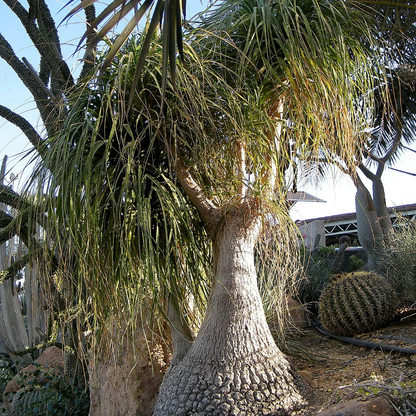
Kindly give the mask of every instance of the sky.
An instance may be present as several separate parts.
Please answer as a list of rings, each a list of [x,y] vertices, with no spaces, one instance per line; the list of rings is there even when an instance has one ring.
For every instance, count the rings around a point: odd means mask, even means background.
[[[291,216],[294,220],[299,219],[305,220],[334,215],[355,212],[355,194],[356,190],[350,178],[338,172],[333,172],[326,181],[320,184],[306,184],[302,186],[298,186],[298,189],[305,191],[325,201],[326,202],[297,202],[291,209]],[[383,174],[382,179],[385,189],[387,207],[393,207],[416,203],[416,177],[395,171],[387,168]],[[416,153],[407,150],[393,167],[411,173],[416,174]],[[361,175],[362,179],[370,193],[372,193],[371,182]],[[415,144],[412,149],[416,149]]]
[[[327,202],[298,202],[291,208],[291,215],[293,219],[308,219],[345,213],[355,212],[355,189],[350,179],[339,173],[335,173],[324,182],[319,185],[311,184],[301,184],[298,189],[309,193]],[[25,117],[36,126],[38,122],[38,116],[31,96],[12,70],[4,61],[0,60],[0,104],[4,105]],[[0,160],[3,160],[4,155],[8,155],[8,170],[18,176],[14,185],[19,190],[30,168],[24,169],[27,163],[27,158],[22,161],[22,152],[29,150],[31,146],[23,134],[11,124],[0,118]],[[14,50],[20,58],[27,57],[34,67],[38,69],[38,62],[33,57],[37,56],[30,41],[21,27],[19,21],[4,3],[0,2],[1,27],[0,32],[11,44]],[[388,206],[397,206],[407,204],[416,203],[416,177],[386,169],[383,178]],[[74,17],[67,23],[60,24],[59,34],[63,47],[64,58],[75,68],[80,62],[81,54],[74,54],[79,37],[83,32],[85,27],[81,17]],[[395,166],[398,169],[416,174],[416,153],[407,151]],[[65,16],[67,12],[62,10],[63,4],[55,0],[48,0],[48,4],[56,22],[61,22]],[[190,0],[187,3],[187,18],[204,8],[208,1]],[[4,183],[9,183],[9,174]]]

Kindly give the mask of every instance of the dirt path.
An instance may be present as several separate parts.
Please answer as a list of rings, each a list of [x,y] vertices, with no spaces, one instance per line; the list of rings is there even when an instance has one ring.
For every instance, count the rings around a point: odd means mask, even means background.
[[[314,402],[311,414],[315,414],[332,405],[358,397],[363,398],[378,394],[387,394],[395,403],[397,407],[402,409],[406,401],[410,402],[410,408],[407,404],[408,414],[416,414],[416,408],[412,412],[411,405],[416,406],[416,355],[404,354],[367,349],[340,342],[322,335],[314,328],[304,330],[297,338],[297,341],[306,346],[313,352],[314,362],[300,359],[291,359],[299,371],[306,371],[306,377],[310,374],[314,397]],[[386,328],[355,337],[361,340],[416,349],[416,314]],[[404,338],[414,342],[405,342],[397,338]]]

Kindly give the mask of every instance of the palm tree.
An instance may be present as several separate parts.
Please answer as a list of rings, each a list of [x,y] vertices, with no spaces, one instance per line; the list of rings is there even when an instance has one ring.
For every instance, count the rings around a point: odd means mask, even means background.
[[[366,36],[365,14],[357,9],[347,9],[344,3],[306,1],[297,2],[226,1],[210,12],[203,27],[190,33],[184,48],[183,62],[178,65],[176,84],[163,82],[162,44],[156,35],[135,89],[132,73],[139,48],[123,54],[103,72],[100,79],[66,103],[71,110],[63,122],[63,130],[48,139],[48,156],[42,156],[51,170],[50,194],[59,196],[49,215],[59,217],[58,224],[66,223],[70,244],[77,252],[81,277],[101,332],[107,327],[109,336],[118,336],[127,323],[132,328],[143,323],[137,319],[137,311],[152,310],[155,304],[163,311],[173,310],[170,321],[178,337],[174,337],[174,356],[161,388],[155,410],[155,415],[197,411],[206,415],[240,410],[247,414],[265,412],[285,414],[305,405],[306,385],[277,348],[269,330],[258,291],[254,254],[266,213],[280,214],[280,224],[283,228],[284,175],[287,165],[289,144],[300,151],[325,148],[328,155],[339,153],[347,155],[354,148],[355,126],[351,110],[358,85],[368,90],[360,36]],[[191,325],[184,320],[185,311],[192,312],[184,301],[186,293],[201,294],[201,277],[212,276],[212,288],[203,322],[193,343],[180,340],[192,341]],[[208,240],[212,247],[212,272],[206,271],[210,261],[204,246]],[[113,332],[112,317],[118,318],[119,326]],[[195,252],[198,240],[205,243]],[[244,400],[235,400],[236,395],[245,396]],[[138,46],[147,46],[145,37]],[[196,211],[200,222],[193,220]]]
[[[156,33],[151,39],[150,53],[137,80],[138,88],[133,88],[135,67],[146,38],[129,47],[102,71],[102,76],[68,94],[55,125],[40,150],[44,165],[51,170],[49,186],[51,206],[48,217],[59,228],[54,232],[56,246],[77,254],[72,276],[77,288],[77,311],[84,310],[100,348],[100,340],[133,344],[136,327],[163,335],[164,328],[148,324],[148,319],[156,309],[173,325],[174,358],[161,388],[154,414],[173,415],[181,413],[223,414],[229,412],[287,414],[305,405],[306,386],[276,346],[268,328],[257,286],[254,249],[268,212],[276,215],[282,228],[285,224],[284,197],[289,146],[301,152],[326,150],[327,155],[342,154],[347,161],[356,137],[356,124],[351,111],[360,88],[368,91],[366,62],[360,41],[372,32],[367,29],[366,14],[342,1],[228,1],[211,10],[202,29],[190,32],[184,44],[183,62],[178,63],[177,82],[163,81],[163,45]],[[209,277],[213,284],[201,327],[189,300],[191,295],[203,305]],[[198,334],[193,343],[192,331],[196,326]]]
[[[303,406],[307,389],[277,348],[270,335],[257,289],[254,261],[254,247],[260,233],[263,215],[271,201],[284,191],[284,173],[290,145],[302,152],[324,149],[328,155],[341,152],[347,159],[354,147],[356,126],[351,115],[356,91],[352,85],[351,76],[357,81],[355,85],[367,90],[365,65],[359,35],[366,36],[367,26],[361,9],[349,9],[344,2],[305,1],[301,2],[243,1],[229,0],[208,11],[203,27],[209,40],[201,43],[200,56],[210,56],[215,68],[239,96],[240,102],[254,103],[254,107],[247,108],[247,118],[259,117],[256,123],[268,122],[257,127],[262,136],[254,135],[246,121],[235,138],[229,134],[218,144],[206,146],[206,157],[195,156],[187,149],[186,158],[177,152],[176,173],[179,182],[192,203],[196,207],[212,241],[214,280],[205,317],[196,339],[182,361],[171,366],[163,381],[155,409],[155,415],[200,413],[205,414],[224,414],[238,411],[247,414],[288,414]],[[218,175],[218,169],[230,165],[224,174]],[[229,177],[230,185],[222,181]]]

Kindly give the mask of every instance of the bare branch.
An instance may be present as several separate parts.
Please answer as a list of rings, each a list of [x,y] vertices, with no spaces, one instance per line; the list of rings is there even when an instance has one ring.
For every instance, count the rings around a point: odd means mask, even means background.
[[[40,78],[35,78],[31,71],[26,66],[16,55],[11,46],[4,37],[0,34],[0,57],[6,61],[27,88],[34,98],[42,119],[45,123],[51,111],[48,108],[50,101],[44,90],[44,88],[40,87],[39,82]]]
[[[209,227],[210,223],[213,219],[218,209],[214,204],[204,193],[200,187],[195,181],[192,176],[188,168],[185,167],[181,160],[178,159],[176,163],[176,174],[179,182],[187,195],[190,199],[192,204],[195,206],[199,213],[204,224]]]
[[[41,56],[47,64],[52,74],[59,82],[62,92],[67,88],[73,86],[74,82],[67,64],[62,58],[59,40],[57,33],[56,28],[47,6],[43,0],[36,0],[36,10],[31,7],[31,14],[26,10],[18,0],[3,0],[4,2],[20,20],[28,35]],[[35,23],[38,22],[39,27]]]
[[[388,151],[384,156],[384,157],[380,159],[380,162],[377,169],[377,176],[381,176],[385,166],[385,164],[397,150],[400,145],[400,144],[402,137],[402,130],[397,120],[397,116],[395,116],[396,120],[395,125],[396,130],[396,134],[392,145]]]
[[[416,173],[412,173],[397,169],[390,167],[389,168],[389,169],[402,173],[413,176],[416,176]]]
[[[29,122],[24,118],[6,107],[0,105],[0,117],[2,117],[17,127],[23,132],[30,142],[35,148],[35,149],[40,150],[40,149],[44,143],[44,141]]]
[[[364,164],[360,162],[358,165],[358,167],[367,178],[374,182],[376,179],[376,175],[367,168]]]

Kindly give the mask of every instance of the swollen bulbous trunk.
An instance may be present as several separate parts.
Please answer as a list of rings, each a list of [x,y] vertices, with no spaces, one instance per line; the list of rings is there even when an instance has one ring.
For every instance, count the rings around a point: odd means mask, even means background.
[[[292,414],[305,405],[303,395],[307,392],[306,384],[296,373],[276,346],[268,327],[257,287],[257,281],[254,260],[254,246],[260,230],[260,219],[241,209],[237,212],[229,213],[224,217],[214,240],[214,270],[216,275],[205,318],[195,342],[182,360],[170,368],[164,378],[157,400],[154,416],[193,415],[283,415]]]

